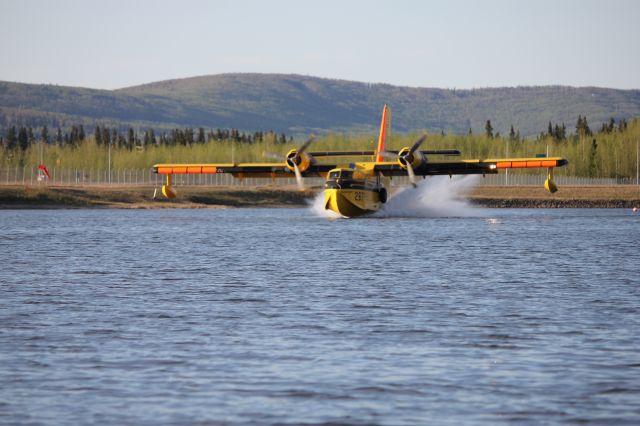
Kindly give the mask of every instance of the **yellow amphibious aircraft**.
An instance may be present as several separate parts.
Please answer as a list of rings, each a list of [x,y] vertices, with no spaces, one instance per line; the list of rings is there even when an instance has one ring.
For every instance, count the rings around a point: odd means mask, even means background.
[[[544,185],[551,194],[558,190],[553,181],[553,168],[568,164],[567,160],[559,157],[547,158],[520,158],[482,159],[447,161],[431,161],[430,156],[456,156],[461,154],[458,150],[419,150],[420,145],[425,141],[426,135],[422,136],[410,147],[405,147],[398,151],[384,151],[385,143],[390,120],[390,114],[385,104],[383,110],[377,149],[373,151],[339,151],[311,152],[307,151],[313,139],[311,138],[298,148],[290,150],[286,155],[283,162],[273,163],[185,164],[154,164],[154,172],[166,176],[166,181],[162,188],[162,193],[168,198],[175,198],[176,192],[172,185],[174,174],[206,174],[229,173],[238,178],[252,177],[287,178],[295,176],[301,187],[303,177],[322,177],[326,179],[324,187],[325,201],[325,209],[332,210],[346,217],[358,217],[376,212],[388,199],[387,189],[393,176],[407,176],[414,187],[416,176],[475,174],[497,174],[499,169],[520,168],[548,168],[548,175]],[[316,159],[326,157],[361,157],[373,157],[371,161],[364,161],[348,164],[316,162]]]

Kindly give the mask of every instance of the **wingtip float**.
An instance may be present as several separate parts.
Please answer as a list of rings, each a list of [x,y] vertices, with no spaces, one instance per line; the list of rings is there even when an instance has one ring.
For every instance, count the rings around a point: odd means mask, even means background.
[[[345,217],[356,217],[375,213],[387,200],[391,177],[408,176],[411,183],[415,186],[416,176],[475,174],[496,174],[502,169],[547,168],[547,176],[543,186],[549,193],[556,193],[558,188],[553,179],[553,171],[555,167],[562,167],[568,164],[567,160],[561,157],[539,158],[512,158],[430,161],[430,156],[460,156],[459,150],[419,150],[427,135],[422,136],[410,147],[405,147],[398,151],[385,151],[386,138],[390,124],[390,112],[385,104],[383,111],[377,147],[375,151],[340,151],[308,152],[313,137],[309,138],[301,147],[289,151],[282,162],[273,163],[207,164],[157,164],[153,166],[155,173],[166,176],[166,181],[162,188],[163,195],[168,198],[176,198],[177,192],[172,184],[174,174],[208,174],[227,173],[239,178],[249,177],[280,178],[288,178],[295,177],[300,187],[304,177],[322,177],[326,179],[324,187],[325,209],[332,210]],[[372,156],[375,161],[363,161],[345,165],[335,162],[329,164],[316,162],[316,158],[337,157]],[[390,161],[384,159],[391,156]]]

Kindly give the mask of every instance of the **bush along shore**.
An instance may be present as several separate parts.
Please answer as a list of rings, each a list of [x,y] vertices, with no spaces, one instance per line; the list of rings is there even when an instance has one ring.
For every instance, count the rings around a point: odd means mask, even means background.
[[[0,209],[75,208],[182,208],[231,207],[297,207],[307,205],[321,190],[317,188],[301,191],[295,188],[279,187],[252,187],[248,188],[218,187],[178,187],[178,197],[173,200],[164,199],[154,187],[106,187],[0,186]],[[549,194],[541,187],[476,187],[460,197],[474,205],[495,208],[640,208],[640,185],[619,185],[615,186],[563,187],[555,194]]]

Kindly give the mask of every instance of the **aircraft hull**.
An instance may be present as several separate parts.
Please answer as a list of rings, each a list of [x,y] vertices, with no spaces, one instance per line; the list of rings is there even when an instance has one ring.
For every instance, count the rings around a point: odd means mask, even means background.
[[[358,217],[368,215],[374,213],[379,209],[381,205],[379,194],[376,190],[354,189],[324,189],[325,201],[325,209],[331,210],[345,217]]]

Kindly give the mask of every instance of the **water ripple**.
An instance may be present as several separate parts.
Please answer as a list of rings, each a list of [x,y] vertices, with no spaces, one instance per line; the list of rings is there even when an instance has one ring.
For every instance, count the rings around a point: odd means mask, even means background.
[[[328,221],[304,209],[192,210],[186,211],[71,210],[2,212],[3,232],[0,245],[4,258],[0,281],[0,424],[134,424],[269,425],[576,424],[637,424],[640,375],[640,229],[635,218],[617,210],[474,210],[470,215],[441,210],[426,215],[407,210],[403,217]]]

